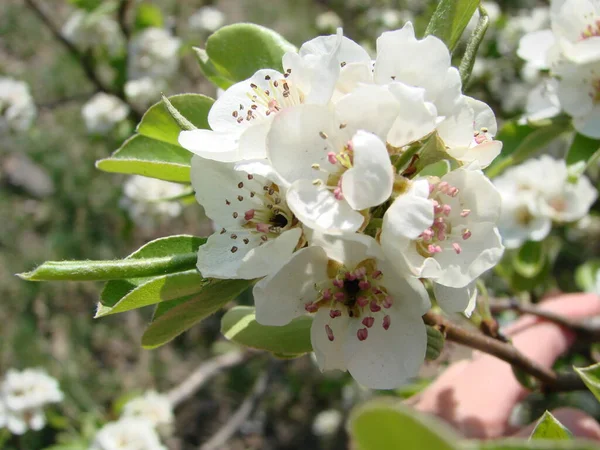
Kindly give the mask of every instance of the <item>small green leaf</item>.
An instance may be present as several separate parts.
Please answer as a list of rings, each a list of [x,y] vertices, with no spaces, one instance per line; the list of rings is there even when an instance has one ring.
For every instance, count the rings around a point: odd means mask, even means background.
[[[513,266],[516,272],[527,278],[533,278],[542,271],[546,262],[546,254],[543,242],[527,241],[515,254],[513,258]]]
[[[597,280],[600,275],[600,258],[587,261],[578,267],[575,272],[575,281],[579,289],[586,292],[595,292],[597,288]]]
[[[137,128],[137,134],[130,138],[108,158],[97,161],[95,166],[100,170],[116,173],[136,174],[176,182],[190,182],[190,175],[191,153],[178,145],[178,137],[180,129],[176,121],[172,118],[163,102],[159,102],[151,107],[145,114]],[[169,101],[197,128],[208,129],[207,115],[214,100],[199,94],[184,94],[170,97]]]
[[[445,337],[438,329],[428,325],[426,325],[427,335],[427,341],[426,360],[433,360],[437,359],[440,355],[444,347],[445,341]]]
[[[255,318],[255,308],[245,306],[239,306],[231,309],[224,315],[221,321],[221,332],[228,339],[236,343],[249,347],[264,350],[281,355],[300,355],[312,351],[310,336],[310,330],[312,322],[312,318],[308,316],[301,316],[284,326],[265,326],[258,323]]]
[[[600,140],[592,139],[577,133],[574,138],[568,151],[566,158],[567,165],[572,166],[579,164],[581,165],[580,173],[584,173],[585,169],[595,162],[600,156]]]
[[[197,47],[192,47],[197,57],[198,62],[202,72],[206,78],[218,87],[225,90],[235,83],[235,81],[228,79],[220,74],[213,64],[210,60],[205,50]]]
[[[596,399],[600,401],[600,363],[583,368],[574,367],[574,369],[579,375],[582,379],[588,388],[594,395]]]
[[[420,414],[414,410],[401,405],[398,399],[387,399],[379,398],[357,408],[353,411],[349,420],[349,430],[357,449],[362,450],[430,449],[441,450],[456,450],[460,448],[455,443],[458,439],[449,428],[431,417]]]
[[[434,35],[441,39],[448,47],[452,52],[468,23],[479,5],[479,0],[440,0],[436,9],[427,27],[425,35]]]
[[[172,118],[177,124],[180,130],[190,131],[197,129],[189,120],[182,115],[180,111],[178,111],[164,94],[161,97],[164,105]]]
[[[99,303],[95,317],[96,318],[140,308],[162,302],[187,297],[202,291],[210,282],[210,280],[203,278],[195,269],[183,272],[175,273],[154,278],[136,287],[120,299],[114,306],[110,307]]]
[[[549,412],[545,411],[541,418],[538,421],[529,439],[536,440],[544,439],[547,440],[568,440],[572,439],[572,433],[563,425]]]
[[[153,27],[162,28],[164,25],[164,21],[163,16],[160,9],[156,6],[148,3],[143,3],[138,6],[136,10],[135,23],[135,30],[141,30],[145,28]]]
[[[195,324],[216,312],[228,302],[234,299],[255,282],[251,280],[223,280],[211,279],[203,286],[202,290],[191,296],[188,300],[174,306],[153,320],[146,330],[142,338],[142,344],[144,348],[155,348],[168,342],[191,327]]]
[[[429,176],[442,177],[446,174],[451,170],[451,164],[447,159],[443,159],[432,164],[425,166],[418,174],[418,176]]]
[[[507,440],[487,441],[465,441],[461,448],[465,450],[599,450],[600,446],[591,441],[582,441],[572,440],[568,441],[536,440],[532,440],[528,441],[516,439],[505,439]]]
[[[199,247],[205,243],[207,239],[186,235],[179,235],[156,239],[146,244],[125,258],[126,260],[133,259],[142,259],[162,257],[171,257],[175,255],[183,255],[196,254]],[[103,307],[112,307],[122,298],[138,286],[147,282],[150,278],[131,278],[108,281],[105,285],[100,297]],[[192,265],[182,270],[193,269]]]
[[[209,37],[206,44],[206,52],[213,65],[222,76],[230,80],[238,82],[247,79],[260,69],[268,68],[282,71],[282,57],[287,52],[294,52],[296,48],[275,31],[258,25],[246,23],[240,23],[226,26],[221,28]]]

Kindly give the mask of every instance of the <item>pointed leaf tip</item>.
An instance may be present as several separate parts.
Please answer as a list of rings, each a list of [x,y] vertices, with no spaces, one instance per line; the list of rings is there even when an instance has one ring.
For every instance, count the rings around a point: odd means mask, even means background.
[[[179,127],[183,130],[188,131],[197,129],[197,127],[193,124],[178,111],[169,100],[162,92],[161,97],[164,104],[172,118],[176,121]]]

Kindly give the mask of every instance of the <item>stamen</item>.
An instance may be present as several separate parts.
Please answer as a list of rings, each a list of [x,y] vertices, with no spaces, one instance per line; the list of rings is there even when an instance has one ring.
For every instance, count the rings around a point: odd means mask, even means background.
[[[330,340],[328,341],[333,341],[334,339],[334,335],[332,330],[330,326],[326,324],[325,327],[328,339]]]
[[[368,331],[366,328],[362,328],[357,331],[357,339],[358,337],[359,341],[363,341],[367,339],[368,335]]]
[[[453,243],[452,246],[457,254],[460,254],[462,250],[459,244],[457,243]]]
[[[367,298],[363,296],[359,296],[356,300],[356,302],[361,308],[365,307],[368,303],[368,299]]]
[[[391,324],[391,319],[389,315],[385,315],[383,321],[383,326],[384,330],[388,330]]]
[[[362,290],[366,290],[370,289],[371,285],[368,281],[364,280],[360,280],[358,284],[360,289]]]
[[[371,312],[377,312],[381,310],[381,308],[377,303],[375,300],[372,300],[369,305]]]
[[[329,314],[332,319],[337,318],[335,317],[340,317],[342,314],[340,310],[330,310]]]
[[[467,217],[471,212],[471,210],[469,209],[463,209],[460,215],[462,216],[460,217]]]
[[[305,304],[305,310],[310,313],[313,313],[318,311],[318,305],[312,302]]]
[[[382,306],[387,309],[389,309],[393,304],[393,298],[390,296],[386,296],[382,303]]]
[[[463,240],[466,240],[470,238],[472,234],[470,230],[466,229],[462,232],[462,236]]]
[[[247,221],[249,221],[253,219],[255,215],[255,211],[256,210],[252,209],[247,211],[244,213],[244,219]]]
[[[363,319],[361,323],[368,328],[372,327],[374,323],[375,320],[374,317],[370,316],[363,318]]]

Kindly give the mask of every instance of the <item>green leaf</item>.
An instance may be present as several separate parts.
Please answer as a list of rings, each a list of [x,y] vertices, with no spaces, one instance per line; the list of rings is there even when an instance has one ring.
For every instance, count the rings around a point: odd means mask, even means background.
[[[219,73],[217,69],[214,65],[210,60],[205,50],[197,47],[192,47],[197,57],[198,62],[202,72],[206,78],[218,87],[225,90],[236,82],[223,76]]]
[[[221,321],[221,332],[228,339],[236,343],[249,347],[268,351],[280,355],[300,355],[312,351],[310,332],[312,318],[308,316],[301,316],[284,326],[267,326],[259,324],[255,318],[255,308],[246,306],[239,306],[231,309],[224,315]]]
[[[420,176],[431,176],[442,177],[446,174],[451,170],[451,165],[449,160],[444,159],[431,164],[427,165],[417,174]]]
[[[563,425],[549,412],[545,411],[541,418],[538,421],[529,439],[536,440],[542,439],[551,440],[568,440],[572,439],[572,433]]]
[[[427,341],[426,360],[433,360],[437,359],[440,355],[444,347],[445,341],[445,337],[438,329],[428,325],[426,325],[427,335]]]
[[[136,30],[141,30],[146,28],[153,27],[162,28],[164,25],[164,21],[163,16],[160,9],[156,6],[148,3],[142,3],[137,7],[136,12],[135,21],[134,25]]]
[[[95,318],[96,318],[140,308],[162,302],[187,297],[202,291],[211,281],[202,277],[197,270],[190,270],[182,272],[156,277],[136,287],[124,296],[112,307],[99,303]]]
[[[458,439],[451,430],[431,417],[422,415],[411,409],[405,407],[399,403],[398,399],[386,399],[380,398],[357,408],[352,412],[349,422],[349,430],[357,449],[364,450],[430,449],[443,450],[455,450],[459,447],[453,443]]]
[[[580,174],[584,172],[586,168],[595,162],[600,156],[600,140],[592,139],[577,133],[574,138],[568,151],[566,158],[567,165],[572,166],[579,164],[581,167]]]
[[[225,78],[238,82],[251,77],[257,70],[268,68],[282,71],[282,57],[287,52],[292,52],[297,49],[280,35],[272,30],[255,24],[241,23],[222,27],[208,38],[206,45],[206,52],[215,69]]]
[[[515,254],[513,258],[513,266],[516,272],[522,276],[528,278],[533,278],[542,271],[546,262],[546,254],[543,242],[527,241]]]
[[[94,10],[102,4],[102,0],[69,0],[69,2],[78,8],[85,10],[89,12],[93,11]]]
[[[440,0],[436,9],[427,27],[425,35],[434,35],[441,39],[448,47],[452,51],[453,51],[465,28],[479,5],[479,0]]]
[[[205,243],[207,239],[186,235],[179,235],[157,239],[146,244],[125,258],[126,260],[131,259],[142,259],[162,257],[171,257],[175,255],[183,255],[196,254],[199,247]],[[147,282],[149,278],[131,278],[127,279],[112,280],[106,283],[100,297],[102,305],[106,307],[112,307],[122,298],[138,286]],[[193,269],[192,265],[182,270]]]
[[[130,138],[108,158],[97,161],[95,166],[100,170],[116,173],[136,174],[176,182],[190,182],[190,168],[192,153],[179,146],[177,141],[180,129],[176,122],[171,116],[163,103],[159,102],[151,107],[145,114],[137,128],[137,134]],[[207,115],[214,100],[198,94],[183,94],[168,98],[174,106],[195,126],[204,129],[208,129]]]
[[[161,141],[178,146],[178,137],[181,130],[175,119],[171,116],[166,105],[160,101],[149,108],[142,118],[140,123],[137,128],[137,133]],[[198,94],[181,94],[168,97],[168,101],[192,124],[196,127],[202,129],[209,129],[208,118],[208,114],[214,102],[213,98]]]
[[[520,164],[541,149],[545,147],[564,133],[570,130],[570,122],[565,120],[563,117],[558,117],[547,125],[537,128],[531,125],[520,125],[515,122],[508,122],[500,131],[495,139],[503,141],[503,149],[499,156],[485,171],[488,177],[492,178],[498,175],[512,165]]]
[[[596,399],[600,401],[600,363],[583,368],[574,367],[574,369],[579,375],[582,379],[588,388],[594,395]]]
[[[578,267],[575,272],[575,280],[577,287],[583,291],[588,292],[595,292],[597,288],[596,286],[597,282],[597,277],[600,276],[600,259],[595,259],[587,261]]]
[[[216,312],[228,302],[234,299],[255,282],[251,280],[225,280],[209,279],[198,292],[190,296],[188,300],[174,306],[154,320],[147,328],[142,338],[142,345],[146,348],[155,348],[168,342],[191,327],[195,324]]]
[[[590,441],[581,441],[573,440],[567,441],[537,440],[527,441],[515,439],[505,439],[507,440],[489,441],[484,441],[480,442],[474,441],[465,441],[462,447],[465,450],[599,450],[600,446]]]

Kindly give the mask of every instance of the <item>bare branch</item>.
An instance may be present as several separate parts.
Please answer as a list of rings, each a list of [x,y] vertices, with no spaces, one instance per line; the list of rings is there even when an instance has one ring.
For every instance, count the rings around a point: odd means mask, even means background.
[[[166,394],[173,408],[177,406],[182,402],[194,395],[208,380],[225,369],[236,365],[248,359],[250,354],[236,351],[215,357],[207,361],[202,364],[180,384]]]
[[[512,345],[490,337],[483,334],[465,329],[438,314],[428,312],[422,317],[427,325],[438,327],[445,335],[448,340],[473,348],[492,355],[508,363],[540,381],[545,390],[558,391],[585,390],[585,386],[580,378],[574,373],[559,374],[532,361]]]

